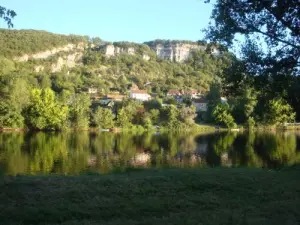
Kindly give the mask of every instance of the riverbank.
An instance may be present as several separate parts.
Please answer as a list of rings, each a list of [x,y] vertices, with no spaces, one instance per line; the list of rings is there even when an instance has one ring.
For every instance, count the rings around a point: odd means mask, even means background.
[[[288,169],[280,171],[274,171],[259,169],[235,168],[228,169],[222,168],[208,169],[176,169],[128,171],[124,173],[105,175],[59,176],[33,177],[22,176],[16,177],[5,177],[0,179],[0,218],[1,224],[9,225],[16,224],[58,224],[69,225],[124,224],[128,225],[139,224],[173,224],[203,224],[207,225],[228,224],[279,224],[299,224],[300,218],[299,204],[300,200],[300,184],[299,169]]]

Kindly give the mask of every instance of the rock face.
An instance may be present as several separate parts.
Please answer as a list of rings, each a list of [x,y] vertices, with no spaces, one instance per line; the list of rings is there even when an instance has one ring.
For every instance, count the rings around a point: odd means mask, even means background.
[[[135,54],[135,49],[133,47],[123,48],[117,47],[111,44],[104,46],[105,55],[109,57],[118,55],[122,53],[124,53],[131,54],[131,55]]]
[[[37,60],[42,59],[46,59],[59,53],[64,53],[64,55],[59,57],[56,63],[53,63],[51,66],[50,71],[54,73],[56,72],[60,72],[63,68],[72,68],[76,66],[82,58],[84,49],[86,47],[84,43],[78,43],[77,45],[75,44],[70,44],[60,47],[54,48],[54,49],[36,53],[30,55],[26,54],[20,57],[15,57],[14,60],[20,62],[25,62],[31,59]],[[38,73],[39,72],[41,72],[45,70],[44,66],[39,65],[34,67],[34,71]]]
[[[69,44],[62,47],[53,48],[52,50],[48,50],[46,51],[40,52],[30,55],[26,54],[20,57],[15,57],[14,60],[20,62],[25,62],[29,60],[30,59],[46,59],[49,57],[61,52],[79,51],[83,51],[85,47],[85,45],[84,43],[80,43],[76,45],[74,44]]]
[[[51,67],[51,71],[52,73],[59,72],[65,67],[68,68],[72,68],[78,65],[78,60],[79,62],[83,55],[83,53],[81,52],[78,52],[71,54],[61,57],[59,57],[57,63],[52,64]]]
[[[196,44],[176,43],[174,44],[170,44],[164,45],[160,44],[149,46],[156,52],[156,56],[162,59],[178,62],[183,62],[187,60],[191,52],[197,50],[203,50],[203,52],[206,48],[205,46],[199,45],[195,43]]]
[[[146,44],[154,51],[157,57],[166,60],[178,62],[183,62],[187,60],[190,55],[191,52],[197,50],[206,50],[206,46],[204,45],[200,45],[196,43],[191,43],[177,42],[162,44],[155,44],[155,42],[151,42],[147,43],[144,44]],[[104,53],[107,57],[115,56],[122,53],[125,53],[133,55],[136,51],[137,50],[132,47],[122,48],[111,44],[103,45]],[[151,57],[146,54],[143,54],[142,56],[144,60],[148,61]]]

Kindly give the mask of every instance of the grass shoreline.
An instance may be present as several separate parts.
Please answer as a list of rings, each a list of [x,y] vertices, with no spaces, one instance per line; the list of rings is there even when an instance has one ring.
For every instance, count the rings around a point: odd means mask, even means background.
[[[59,176],[55,175],[47,176],[28,176],[6,177],[0,178],[0,218],[1,224],[9,225],[22,224],[75,225],[84,224],[88,225],[105,224],[111,225],[118,224],[159,224],[203,224],[207,225],[228,224],[300,224],[300,185],[299,166],[278,171],[263,169],[235,168],[170,169],[150,169],[103,175]]]

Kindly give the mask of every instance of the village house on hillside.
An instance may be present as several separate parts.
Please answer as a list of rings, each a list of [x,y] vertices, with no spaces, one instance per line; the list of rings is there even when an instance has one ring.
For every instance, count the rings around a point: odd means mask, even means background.
[[[142,101],[148,101],[152,98],[151,97],[146,90],[140,90],[136,84],[133,84],[131,88],[129,96],[130,98]]]
[[[131,90],[130,92],[130,96],[129,96],[130,98],[142,101],[148,101],[152,98],[151,97],[147,92],[146,90]]]
[[[192,105],[195,106],[197,114],[199,112],[207,112],[208,106],[208,104],[205,98],[202,97],[202,98],[193,99],[192,101]]]
[[[181,98],[184,96],[190,96],[192,98],[196,98],[201,94],[196,90],[182,90],[174,89],[170,89],[167,94],[168,97]]]

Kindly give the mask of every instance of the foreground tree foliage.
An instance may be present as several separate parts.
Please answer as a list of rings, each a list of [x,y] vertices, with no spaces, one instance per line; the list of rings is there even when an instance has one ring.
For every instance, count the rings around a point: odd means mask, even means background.
[[[236,34],[240,34],[249,39],[249,48],[255,41],[255,37],[260,36],[268,47],[265,51],[265,55],[263,51],[257,52],[252,52],[253,48],[247,53],[255,53],[251,58],[248,65],[250,68],[251,64],[255,70],[259,71],[281,73],[281,74],[290,73],[299,73],[298,69],[300,53],[300,2],[297,0],[264,0],[260,1],[252,0],[217,0],[213,12],[212,17],[213,21],[210,26],[207,34],[210,39],[229,46],[232,45]],[[257,68],[261,66],[265,66],[260,69]],[[249,58],[252,55],[248,54]]]
[[[272,99],[276,99],[283,98],[287,104],[291,105],[293,111],[296,111],[296,119],[300,120],[300,94],[298,90],[299,86],[300,64],[300,2],[297,0],[264,0],[260,1],[252,0],[217,0],[212,15],[212,20],[207,32],[207,36],[211,41],[221,43],[228,47],[236,46],[240,47],[241,53],[241,59],[236,59],[231,67],[227,68],[222,77],[224,92],[228,95],[235,97],[244,95],[240,92],[244,89],[254,88],[257,96],[257,105],[255,109],[255,119],[263,123],[266,113],[264,109]],[[233,41],[237,38],[245,41],[242,43]]]
[[[286,101],[281,98],[276,98],[278,99],[273,99],[268,102],[266,110],[267,110],[267,113],[265,115],[265,121],[267,124],[274,125],[283,124],[289,122],[294,122],[295,120],[295,113],[294,113],[292,108],[291,107]]]
[[[220,125],[224,126],[228,128],[232,128],[236,127],[236,122],[235,124],[234,119],[231,114],[229,105],[227,104],[218,104],[214,109],[212,114],[215,122]]]
[[[8,9],[2,6],[0,6],[0,18],[2,18],[7,24],[9,28],[13,27],[12,19],[17,15],[15,11]]]
[[[68,112],[68,107],[62,105],[57,101],[55,97],[55,93],[50,89],[43,89],[45,90],[37,89],[32,89],[30,99],[31,97],[30,103],[25,110],[25,117],[26,123],[29,127],[33,129],[44,130],[58,130],[64,127],[67,120]]]

